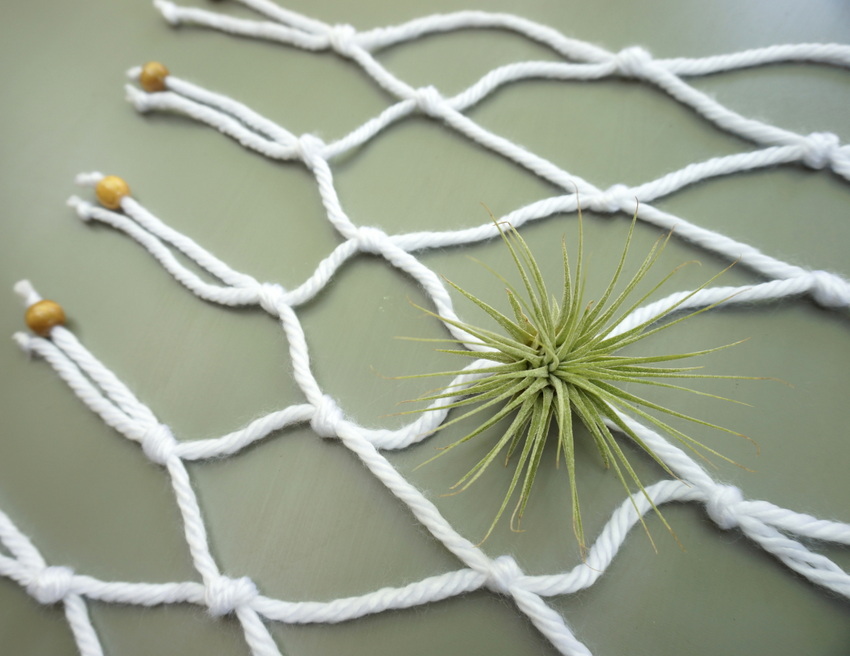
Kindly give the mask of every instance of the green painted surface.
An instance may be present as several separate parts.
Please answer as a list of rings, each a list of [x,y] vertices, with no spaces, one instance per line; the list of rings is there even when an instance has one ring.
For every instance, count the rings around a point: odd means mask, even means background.
[[[239,270],[293,288],[340,240],[326,221],[312,179],[299,164],[272,163],[179,116],[140,116],[123,100],[124,69],[151,59],[164,60],[176,75],[239,99],[293,131],[338,138],[384,108],[391,100],[357,68],[332,54],[314,54],[191,28],[171,29],[145,1],[10,2],[0,26],[0,200],[0,336],[20,330],[22,313],[10,286],[23,276],[65,306],[78,337],[184,440],[221,435],[270,410],[303,401],[290,375],[286,341],[275,323],[260,311],[232,311],[204,303],[179,286],[135,243],[108,228],[83,225],[64,205],[76,173],[95,169],[124,176],[146,207]],[[304,429],[285,430],[229,460],[188,465],[223,572],[253,577],[265,594],[289,600],[326,600],[403,584],[459,566],[345,449]],[[45,363],[28,361],[9,341],[0,351],[0,505],[50,561],[105,580],[162,581],[197,579],[183,541],[180,519],[166,475],[80,404]],[[850,650],[849,605],[805,583],[735,532],[719,532],[697,506],[665,510],[686,550],[680,550],[654,517],[647,520],[660,547],[657,556],[639,531],[631,536],[606,575],[588,591],[551,601],[597,656],[753,654],[835,656]],[[847,315],[798,300],[706,315],[651,348],[688,350],[751,338],[705,362],[709,370],[778,377],[794,385],[764,382],[711,387],[755,406],[748,408],[659,395],[660,400],[743,431],[762,445],[758,457],[747,443],[708,433],[696,435],[755,471],[720,465],[715,474],[755,497],[823,517],[850,520],[846,396],[850,381]],[[661,93],[636,83],[610,80],[591,84],[526,82],[504,88],[469,113],[475,120],[601,186],[645,181],[695,161],[749,147],[716,130]],[[700,56],[784,42],[848,42],[849,7],[826,0],[799,2],[680,1],[567,3],[452,0],[401,3],[321,1],[287,5],[323,19],[368,28],[435,12],[469,8],[516,12],[612,50],[639,43],[659,57]],[[355,222],[395,232],[477,225],[486,219],[481,201],[500,214],[556,192],[553,188],[427,119],[411,118],[333,166],[341,200]],[[428,303],[415,283],[372,256],[359,256],[346,265],[329,288],[300,311],[318,380],[351,417],[368,426],[401,426],[397,402],[423,394],[431,382],[390,380],[386,376],[446,369],[452,360],[394,336],[439,337],[442,329],[408,303]],[[831,174],[793,166],[695,185],[656,205],[805,267],[848,273],[850,185]],[[273,633],[288,656],[339,654],[545,654],[554,650],[509,602],[480,591],[465,597],[334,626],[274,627]],[[702,78],[694,83],[737,110],[801,133],[828,129],[850,142],[847,71],[816,66],[785,65]],[[91,603],[90,611],[108,654],[246,654],[247,649],[235,620],[213,621],[191,606],[145,609]],[[510,34],[491,31],[446,35],[388,49],[379,59],[410,83],[456,93],[496,65],[553,55]],[[413,471],[462,428],[389,457],[467,537],[481,537],[489,524],[510,471],[493,471],[462,496],[440,497],[478,459],[486,443]],[[567,570],[578,562],[570,527],[565,472],[542,467],[522,535],[501,527],[483,546],[492,556],[508,552],[531,574]],[[41,607],[14,583],[0,578],[0,643],[3,653],[66,655],[76,649],[60,609]],[[468,254],[499,267],[510,266],[500,243],[422,254],[423,262],[485,298],[502,304],[502,289]],[[596,535],[623,494],[615,478],[601,470],[587,447],[580,476],[587,534]],[[592,285],[602,283],[618,256],[629,217],[586,216]],[[523,232],[549,275],[558,278],[560,236],[573,234],[575,217],[559,215]],[[725,264],[678,241],[665,252],[659,271],[693,258],[674,288],[697,285]],[[647,249],[659,233],[639,226],[634,252]],[[646,483],[660,478],[658,470],[635,454]],[[741,267],[725,276],[729,285],[757,279]],[[847,570],[847,550],[826,549]],[[460,313],[481,319],[461,300]]]

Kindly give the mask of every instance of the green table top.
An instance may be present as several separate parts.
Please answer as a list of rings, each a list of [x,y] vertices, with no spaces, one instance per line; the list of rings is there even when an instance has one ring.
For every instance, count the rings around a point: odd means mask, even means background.
[[[297,134],[312,132],[329,141],[350,132],[394,101],[345,58],[187,27],[174,30],[147,2],[33,0],[6,7],[0,30],[2,122],[0,276],[0,335],[24,328],[13,282],[28,277],[43,295],[63,303],[77,337],[183,440],[220,436],[269,411],[302,402],[280,327],[261,310],[232,310],[199,300],[168,276],[138,244],[108,227],[82,224],[65,204],[79,172],[97,170],[125,177],[144,206],[238,270],[292,289],[342,240],[327,221],[312,177],[300,163],[273,162],[182,116],[136,113],[124,100],[125,69],[157,58],[176,75],[239,100]],[[461,566],[346,449],[303,426],[284,430],[232,458],[188,464],[217,561],[228,576],[250,576],[267,596],[293,601],[330,600],[420,580]],[[646,518],[659,552],[635,529],[604,576],[587,591],[547,599],[596,656],[750,654],[836,656],[850,651],[849,603],[810,584],[734,530],[721,531],[698,504],[675,504],[663,510],[685,549],[671,540],[656,516]],[[10,340],[0,351],[0,506],[50,562],[106,581],[199,581],[185,544],[182,524],[166,474],[80,403],[47,364],[23,355]],[[739,486],[746,496],[821,517],[850,522],[850,450],[844,418],[850,375],[847,315],[800,298],[712,312],[656,341],[657,348],[689,350],[749,339],[706,360],[707,371],[772,377],[789,382],[737,381],[710,388],[754,407],[660,394],[657,398],[752,436],[760,445],[706,431],[695,435],[755,472],[718,462],[713,477]],[[595,82],[526,81],[506,86],[468,112],[475,121],[603,188],[619,183],[637,185],[694,162],[754,148],[750,143],[720,131],[654,87],[611,77]],[[326,21],[366,29],[462,8],[513,12],[614,52],[636,43],[662,58],[709,56],[780,43],[849,42],[850,7],[830,0],[574,2],[480,0],[390,3],[292,0],[285,6]],[[434,380],[399,381],[392,376],[454,368],[453,358],[395,336],[442,337],[441,325],[412,306],[430,304],[420,286],[378,257],[363,254],[347,262],[317,298],[299,309],[317,379],[349,417],[366,426],[401,427],[398,402],[425,394]],[[331,165],[341,200],[352,221],[394,233],[475,226],[487,221],[482,202],[500,216],[560,190],[423,116],[412,116]],[[850,183],[831,172],[793,164],[699,183],[655,202],[657,207],[805,268],[850,274]],[[272,633],[284,654],[544,654],[556,651],[508,599],[483,590],[447,600],[334,625],[272,625]],[[803,134],[827,130],[849,143],[848,70],[824,65],[782,64],[698,78],[691,83],[740,113]],[[245,654],[249,652],[236,619],[211,619],[196,605],[145,608],[90,602],[89,611],[107,654]],[[506,32],[481,29],[434,36],[381,51],[379,61],[414,87],[434,85],[446,96],[459,92],[496,66],[522,60],[555,59],[551,51]],[[481,457],[483,444],[417,469],[439,447],[462,435],[461,427],[386,456],[473,542],[486,532],[511,471],[497,467],[460,496],[442,496]],[[543,467],[520,535],[502,523],[482,547],[491,557],[510,552],[527,573],[550,575],[580,563],[571,533],[565,472]],[[42,607],[15,582],[0,577],[0,642],[4,653],[65,655],[77,650],[60,607]],[[473,246],[432,250],[418,256],[428,267],[498,304],[502,286],[467,256],[510,268],[504,247],[495,240]],[[586,448],[582,476],[585,531],[593,541],[625,493]],[[629,215],[585,214],[591,286],[615,265],[629,225]],[[693,260],[669,290],[695,287],[729,263],[674,237],[658,270]],[[575,234],[575,215],[565,213],[526,227],[523,234],[557,281],[560,236]],[[739,265],[723,276],[725,284],[742,285],[762,279]],[[633,249],[643,253],[661,233],[639,224]],[[637,469],[647,484],[665,475],[636,452]],[[847,548],[816,546],[847,571]],[[254,15],[227,2],[197,5],[247,18]],[[455,296],[459,314],[480,320],[470,306]]]

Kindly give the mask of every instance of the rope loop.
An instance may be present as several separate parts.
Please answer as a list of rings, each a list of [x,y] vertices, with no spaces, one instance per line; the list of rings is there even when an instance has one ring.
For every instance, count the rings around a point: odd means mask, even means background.
[[[205,601],[210,615],[216,617],[228,614],[241,607],[249,606],[259,594],[256,585],[249,577],[241,577],[236,580],[223,575],[205,582]]]

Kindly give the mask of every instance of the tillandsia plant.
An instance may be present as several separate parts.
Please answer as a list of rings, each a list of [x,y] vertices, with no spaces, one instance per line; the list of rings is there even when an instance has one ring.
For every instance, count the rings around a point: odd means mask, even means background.
[[[734,462],[657,417],[666,415],[736,435],[741,434],[662,406],[623,388],[631,384],[670,388],[722,399],[669,381],[704,378],[748,379],[752,377],[698,374],[699,367],[667,366],[672,362],[717,351],[733,344],[686,353],[638,356],[617,354],[622,349],[674,326],[714,306],[676,315],[677,309],[724,272],[719,273],[690,294],[644,322],[620,333],[616,330],[623,320],[675,274],[679,266],[637,299],[635,292],[663,251],[670,234],[657,240],[630,280],[621,281],[636,222],[635,212],[619,262],[607,287],[597,301],[586,301],[582,219],[579,209],[577,254],[573,271],[562,240],[563,283],[559,299],[550,295],[539,267],[526,242],[512,226],[496,224],[512,257],[522,283],[522,293],[493,271],[505,285],[513,317],[509,317],[454,283],[448,283],[493,319],[501,333],[423,311],[469,334],[469,338],[420,341],[451,341],[461,348],[439,350],[467,358],[488,360],[493,364],[474,370],[474,381],[452,384],[416,401],[433,403],[427,411],[473,407],[439,426],[438,431],[487,409],[497,409],[475,429],[443,449],[426,464],[486,432],[502,420],[511,420],[506,429],[495,437],[492,449],[451,488],[463,492],[505,451],[505,465],[518,453],[515,472],[499,509],[484,539],[490,535],[519,487],[519,495],[511,519],[511,528],[518,531],[554,420],[556,436],[556,463],[564,462],[570,483],[573,529],[583,555],[586,550],[577,485],[574,419],[578,419],[591,435],[605,467],[613,470],[630,495],[632,483],[645,495],[667,529],[675,535],[645,489],[611,429],[618,429],[671,475],[676,476],[662,460],[622,419],[623,412],[643,419],[704,458],[706,453]],[[467,369],[405,377],[469,375]]]

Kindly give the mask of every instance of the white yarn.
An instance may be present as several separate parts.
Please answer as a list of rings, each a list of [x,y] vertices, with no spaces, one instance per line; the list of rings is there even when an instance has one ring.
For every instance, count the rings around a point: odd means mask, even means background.
[[[850,179],[850,148],[829,132],[801,135],[739,115],[687,84],[682,78],[778,62],[803,61],[850,67],[850,46],[831,44],[783,45],[697,59],[656,59],[642,47],[630,47],[615,53],[565,36],[551,28],[515,16],[474,11],[424,17],[396,26],[359,31],[349,25],[330,25],[277,6],[269,0],[238,0],[269,20],[246,20],[157,0],[155,6],[171,24],[191,24],[316,51],[329,49],[352,60],[398,101],[341,139],[327,143],[310,134],[296,135],[235,100],[168,75],[164,92],[146,93],[129,84],[126,95],[139,111],[174,111],[211,126],[271,159],[301,161],[313,175],[329,221],[344,239],[300,286],[290,290],[232,269],[193,240],[166,225],[131,197],[124,198],[120,214],[73,196],[68,202],[80,218],[109,224],[141,243],[182,285],[204,300],[230,306],[258,306],[279,320],[288,340],[293,376],[307,402],[277,410],[219,438],[182,442],[65,328],[55,327],[47,339],[16,332],[14,339],[25,352],[43,357],[86,405],[122,435],[140,444],[143,455],[166,470],[172,483],[192,561],[203,582],[143,583],[101,581],[61,565],[48,565],[28,538],[0,510],[0,541],[10,555],[0,554],[0,574],[16,581],[41,604],[62,603],[81,654],[100,656],[103,649],[87,614],[86,600],[146,606],[184,602],[204,606],[213,617],[234,613],[254,656],[280,654],[264,622],[329,623],[350,620],[367,614],[431,603],[483,588],[509,597],[562,654],[585,655],[592,653],[542,597],[571,594],[593,585],[609,566],[632,527],[655,506],[670,502],[700,502],[720,529],[738,529],[794,571],[837,594],[850,598],[850,576],[825,556],[812,552],[798,537],[850,546],[850,524],[811,517],[761,501],[746,500],[741,489],[717,482],[686,453],[631,417],[620,416],[679,478],[656,483],[622,501],[589,550],[586,561],[563,573],[527,576],[509,554],[491,558],[453,528],[434,505],[391,465],[379,449],[400,449],[426,438],[446,419],[447,410],[429,411],[397,430],[365,428],[349,420],[313,375],[306,336],[296,310],[332,282],[333,276],[358,252],[373,254],[420,283],[441,316],[456,319],[451,298],[439,277],[412,253],[482,241],[498,235],[492,223],[460,230],[389,235],[377,227],[355,225],[346,214],[336,191],[330,162],[368,142],[389,126],[419,111],[563,189],[564,193],[514,210],[502,218],[517,226],[580,207],[603,213],[632,212],[638,200],[638,218],[754,271],[767,280],[756,284],[678,292],[634,311],[616,330],[625,331],[675,306],[681,310],[774,300],[805,294],[828,309],[850,307],[850,282],[833,273],[805,270],[762,253],[755,248],[655,208],[649,204],[700,180],[796,162]],[[291,602],[263,596],[250,578],[222,575],[211,553],[204,520],[184,462],[231,456],[277,431],[306,422],[318,436],[338,439],[462,564],[463,568],[399,587],[323,602]],[[653,84],[721,129],[755,143],[756,150],[701,161],[634,187],[616,184],[604,190],[475,123],[464,112],[503,85],[525,79],[593,80],[620,75]],[[567,62],[519,62],[494,69],[461,93],[447,99],[433,86],[414,88],[396,77],[372,56],[380,49],[434,33],[473,27],[507,29],[550,48]],[[171,251],[177,249],[222,283],[207,283],[183,265]],[[489,362],[477,359],[454,382],[461,390]],[[42,299],[28,281],[14,286],[26,306]],[[76,176],[79,185],[93,187],[103,176],[97,172]],[[446,326],[459,338],[470,337],[452,326]]]

